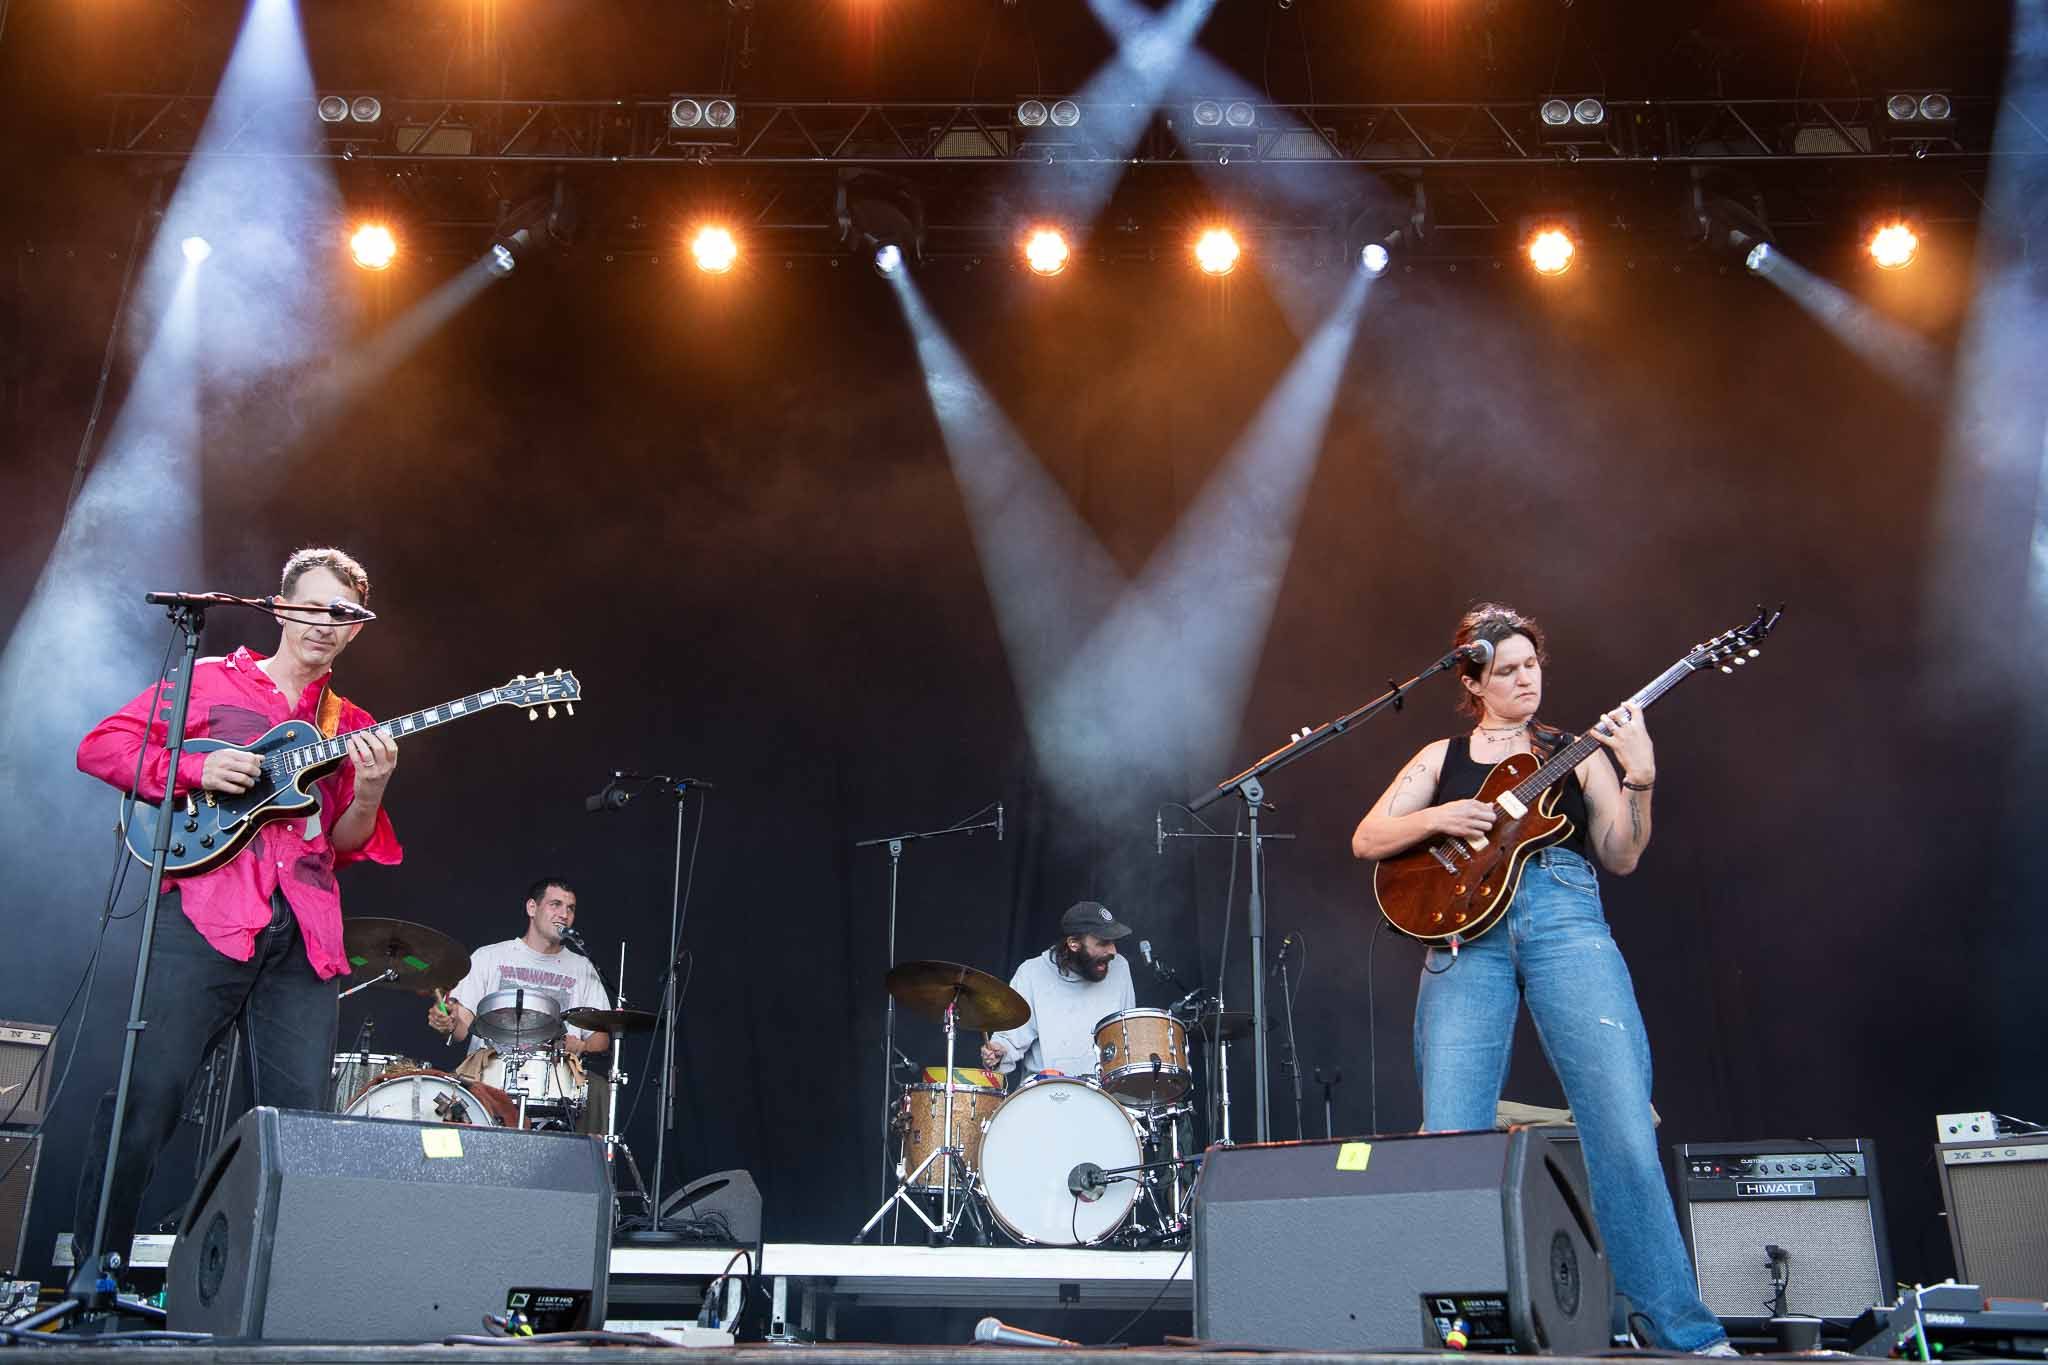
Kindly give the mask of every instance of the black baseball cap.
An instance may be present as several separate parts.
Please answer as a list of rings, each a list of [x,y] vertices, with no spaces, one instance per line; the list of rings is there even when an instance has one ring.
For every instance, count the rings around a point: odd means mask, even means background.
[[[1094,901],[1079,901],[1069,908],[1061,915],[1060,928],[1063,935],[1077,936],[1089,934],[1106,941],[1118,940],[1132,933],[1131,928],[1117,920],[1105,905]]]

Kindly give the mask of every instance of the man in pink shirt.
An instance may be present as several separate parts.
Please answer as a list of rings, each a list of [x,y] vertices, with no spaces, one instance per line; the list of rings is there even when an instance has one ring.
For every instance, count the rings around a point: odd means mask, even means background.
[[[187,1088],[210,1046],[238,1021],[245,1027],[258,1104],[301,1109],[325,1109],[337,1019],[335,978],[346,973],[336,866],[362,860],[396,865],[403,854],[381,802],[397,762],[396,743],[372,731],[372,716],[336,696],[327,707],[337,733],[365,731],[348,739],[349,759],[315,784],[320,806],[306,818],[271,822],[233,859],[202,873],[165,882],[156,922],[144,1011],[103,1249],[126,1255],[158,1155],[175,1132]],[[282,621],[278,651],[266,658],[245,648],[194,666],[188,735],[248,744],[288,718],[318,723],[334,664],[363,625],[342,623],[322,612]],[[201,790],[235,794],[249,789],[262,772],[259,758],[244,749],[186,753],[172,782],[167,747],[170,690],[149,690],[92,729],[77,751],[80,770],[126,792],[140,775],[139,795],[153,802]],[[367,603],[370,582],[360,563],[338,549],[301,549],[284,564],[280,592],[286,601]],[[102,1098],[81,1178],[74,1233],[81,1256],[91,1243],[115,1096]]]

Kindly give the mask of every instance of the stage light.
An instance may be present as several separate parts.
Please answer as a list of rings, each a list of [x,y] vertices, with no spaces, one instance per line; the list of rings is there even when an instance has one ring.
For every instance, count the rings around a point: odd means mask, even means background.
[[[1215,276],[1227,275],[1233,270],[1241,254],[1241,249],[1234,235],[1226,229],[1210,228],[1201,233],[1194,246],[1194,256],[1199,266],[1205,273]]]
[[[1939,93],[1931,93],[1922,97],[1918,105],[1918,113],[1921,120],[1938,122],[1948,120],[1953,112],[1952,102],[1949,96]]]
[[[1592,126],[1600,124],[1605,120],[1604,104],[1597,99],[1588,97],[1580,100],[1573,106],[1572,115],[1574,121],[1583,126]]]
[[[670,123],[673,128],[684,129],[696,127],[703,121],[703,107],[694,99],[683,98],[673,101],[670,107]]]
[[[338,95],[327,95],[318,101],[316,108],[319,119],[327,123],[340,123],[348,118],[350,106],[348,100]]]
[[[721,129],[729,129],[734,125],[736,118],[736,107],[731,100],[717,98],[707,102],[704,107],[705,122],[712,128]]]
[[[1192,114],[1194,122],[1198,127],[1211,128],[1220,126],[1223,121],[1224,113],[1221,103],[1213,100],[1200,100],[1193,107]]]
[[[1769,243],[1759,243],[1749,249],[1745,259],[1745,265],[1750,272],[1762,274],[1767,269],[1774,253]]]
[[[1045,102],[1035,99],[1030,99],[1019,104],[1016,114],[1017,121],[1022,127],[1033,128],[1044,126],[1048,117],[1048,110]]]
[[[874,253],[873,263],[877,273],[885,277],[893,276],[901,268],[903,259],[901,250],[894,242],[882,244]]]
[[[1361,248],[1361,265],[1368,275],[1375,277],[1382,275],[1389,266],[1391,258],[1387,246],[1377,242],[1369,242]]]
[[[1882,225],[1871,236],[1868,247],[1871,258],[1878,267],[1888,270],[1902,269],[1911,264],[1917,252],[1918,237],[1907,223],[1894,221]]]
[[[1407,187],[1407,202],[1403,204],[1393,196],[1399,182],[1379,187],[1348,202],[1339,229],[1345,255],[1356,260],[1367,276],[1376,278],[1388,272],[1397,257],[1419,250],[1433,223],[1430,199],[1420,178]]]
[[[382,108],[381,103],[377,98],[370,96],[359,96],[350,104],[350,114],[353,120],[360,123],[375,123],[381,118]]]
[[[1542,102],[1539,112],[1542,123],[1550,127],[1565,127],[1570,123],[1572,115],[1572,105],[1563,99],[1553,98]]]
[[[1910,95],[1901,93],[1890,96],[1886,103],[1887,114],[1893,121],[1907,121],[1915,118],[1918,113],[1919,103]]]
[[[911,184],[896,176],[869,169],[845,169],[840,172],[835,196],[834,219],[840,242],[857,258],[869,261],[880,275],[890,276],[921,259],[925,235],[925,214],[922,198]]]
[[[697,267],[706,273],[721,274],[730,270],[738,257],[738,245],[732,234],[722,226],[708,225],[701,228],[692,239],[691,248]]]
[[[1568,270],[1574,258],[1576,250],[1572,237],[1560,227],[1552,226],[1539,230],[1528,240],[1527,255],[1537,273],[1550,276],[1559,275]]]
[[[184,257],[189,264],[196,265],[207,259],[212,251],[210,244],[204,237],[194,235],[184,239],[181,246]]]
[[[1256,120],[1254,108],[1248,101],[1233,101],[1226,106],[1224,113],[1225,122],[1232,128],[1251,128]]]
[[[1024,246],[1024,256],[1032,272],[1046,276],[1057,275],[1065,269],[1070,259],[1070,249],[1062,233],[1054,228],[1038,228],[1031,233]]]
[[[509,275],[515,269],[516,259],[513,252],[501,242],[492,246],[489,253],[489,268],[492,274],[501,277]]]
[[[1054,126],[1062,128],[1071,128],[1077,125],[1081,117],[1081,112],[1078,104],[1071,100],[1063,99],[1054,103],[1050,109],[1050,121]]]
[[[367,270],[380,271],[389,268],[397,254],[398,247],[394,234],[382,224],[366,223],[359,226],[350,238],[351,253],[356,266]]]

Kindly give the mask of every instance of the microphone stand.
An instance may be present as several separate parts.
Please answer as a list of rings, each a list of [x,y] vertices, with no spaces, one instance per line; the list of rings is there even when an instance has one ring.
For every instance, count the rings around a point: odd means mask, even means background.
[[[682,897],[684,811],[687,791],[691,786],[709,786],[695,779],[622,774],[613,778],[614,785],[623,780],[640,782],[640,788],[609,808],[620,807],[640,795],[656,790],[675,799],[675,818],[669,950],[660,1011],[664,1018],[660,1080],[660,1117],[657,1125],[656,1152],[647,1194],[648,1227],[621,1233],[618,1241],[638,1245],[672,1245],[682,1242],[682,1235],[665,1227],[661,1201],[668,1134],[674,1125],[675,1035],[679,1001],[676,990],[683,912]]]
[[[1001,818],[970,824],[991,807],[985,806],[961,822],[941,829],[856,840],[854,848],[887,846],[890,860],[889,898],[887,924],[887,971],[897,965],[897,933],[901,858],[907,843],[957,834],[969,834],[992,828],[997,830],[1000,842],[1002,826]],[[881,1100],[881,1145],[882,1185],[885,1193],[895,1188],[889,1140],[893,1115],[893,1101],[895,1000],[885,991],[885,1006]],[[989,803],[999,810],[1001,803]]]
[[[1255,1141],[1270,1141],[1270,1114],[1268,1042],[1263,1022],[1266,1017],[1264,949],[1266,922],[1264,863],[1260,818],[1265,796],[1263,779],[1312,752],[1388,708],[1401,709],[1407,690],[1426,678],[1454,667],[1460,652],[1453,650],[1403,684],[1390,681],[1386,692],[1350,712],[1302,734],[1245,769],[1184,804],[1191,814],[1234,794],[1245,802],[1250,853],[1248,927],[1250,940],[1252,1008],[1254,1017]]]

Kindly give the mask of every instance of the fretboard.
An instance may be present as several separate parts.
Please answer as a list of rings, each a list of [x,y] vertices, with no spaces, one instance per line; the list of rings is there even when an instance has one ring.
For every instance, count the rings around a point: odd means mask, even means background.
[[[305,770],[331,764],[347,756],[347,740],[358,734],[376,733],[394,740],[507,702],[500,690],[494,688],[362,728],[308,744],[276,752],[268,761],[277,765],[279,776],[287,777]]]
[[[1513,796],[1524,805],[1533,805],[1539,796],[1601,747],[1598,741],[1587,734],[1560,749],[1533,774],[1513,789]],[[1641,709],[1648,707],[1694,670],[1686,660],[1682,659],[1630,698],[1626,704]]]

